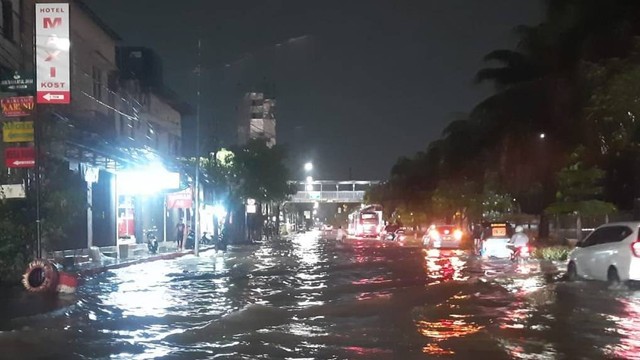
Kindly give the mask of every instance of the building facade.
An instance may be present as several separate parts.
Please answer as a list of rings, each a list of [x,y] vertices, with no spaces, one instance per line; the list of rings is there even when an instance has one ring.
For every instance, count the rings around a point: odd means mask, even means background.
[[[276,144],[276,119],[275,112],[276,100],[266,97],[264,93],[256,92],[250,92],[245,94],[237,110],[238,118],[238,144],[243,145],[252,139],[265,139],[268,146],[272,146]]]
[[[130,69],[125,68],[127,75],[118,67],[131,65],[121,62],[119,56],[119,36],[80,0],[69,0],[71,102],[67,105],[36,105],[37,115],[26,116],[18,121],[41,121],[46,139],[44,152],[50,157],[66,163],[86,185],[76,190],[86,199],[86,211],[76,219],[78,224],[68,236],[68,241],[55,250],[117,245],[122,231],[122,223],[126,221],[127,233],[138,242],[143,242],[145,229],[156,227],[161,239],[165,232],[167,214],[163,193],[153,197],[133,196],[123,200],[117,185],[119,175],[131,170],[155,165],[165,170],[178,172],[180,168],[176,162],[181,146],[181,129],[182,113],[185,107],[161,82],[161,63],[153,75],[160,83],[154,83],[140,74],[131,75]],[[7,76],[17,71],[33,74],[33,32],[35,0],[0,0],[0,75]],[[27,178],[25,169],[6,169],[3,160],[0,166],[3,175],[17,175],[13,181]],[[16,93],[0,93],[0,99]]]

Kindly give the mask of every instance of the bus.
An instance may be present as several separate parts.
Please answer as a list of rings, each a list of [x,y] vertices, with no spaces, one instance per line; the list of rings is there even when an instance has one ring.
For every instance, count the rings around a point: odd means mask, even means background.
[[[362,208],[348,215],[349,222],[348,227],[348,234],[357,237],[365,237],[378,238],[384,228],[384,224],[382,214],[382,207],[378,205],[370,205]]]

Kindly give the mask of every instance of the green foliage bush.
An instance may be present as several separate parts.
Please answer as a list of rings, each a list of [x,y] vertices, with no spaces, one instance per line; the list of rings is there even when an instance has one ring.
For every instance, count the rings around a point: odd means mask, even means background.
[[[555,261],[563,261],[567,260],[569,252],[573,249],[567,246],[556,245],[558,246],[551,246],[536,248],[533,253],[533,257],[537,259]]]
[[[0,242],[0,283],[14,283],[18,281],[21,273],[24,271],[28,258],[29,250],[26,240],[30,235],[30,229],[24,225],[17,219],[21,214],[14,209],[12,209],[6,204],[0,204]],[[14,210],[14,212],[10,212],[7,210]]]
[[[69,235],[75,227],[82,226],[82,219],[80,215],[86,210],[86,194],[81,190],[85,186],[82,178],[76,173],[69,170],[68,165],[63,161],[48,159],[43,168],[48,177],[43,181],[42,190],[41,206],[43,247],[46,251],[73,248],[75,239]],[[35,200],[32,189],[28,189],[28,197],[24,199],[12,199],[0,200],[0,283],[10,283],[17,282],[27,263],[33,256],[36,236],[35,231]]]

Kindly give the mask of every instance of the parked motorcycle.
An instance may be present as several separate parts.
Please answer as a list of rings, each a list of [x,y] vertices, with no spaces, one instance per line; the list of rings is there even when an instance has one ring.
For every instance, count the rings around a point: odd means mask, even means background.
[[[155,230],[151,230],[146,233],[147,244],[148,250],[151,254],[156,254],[158,250],[159,245],[158,244],[157,237],[155,234]]]
[[[203,232],[203,234],[201,238],[199,243],[202,245],[209,245],[213,244],[213,236],[211,235],[207,232]]]
[[[185,245],[185,249],[195,249],[195,233],[193,230],[189,230],[186,240]]]

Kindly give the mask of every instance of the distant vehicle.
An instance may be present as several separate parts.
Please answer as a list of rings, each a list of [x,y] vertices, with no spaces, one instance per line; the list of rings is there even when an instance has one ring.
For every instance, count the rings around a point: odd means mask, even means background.
[[[378,205],[373,205],[362,208],[348,215],[349,222],[348,229],[348,234],[352,236],[361,237],[379,238],[380,235],[383,229],[382,207]]]
[[[463,236],[462,230],[453,225],[432,225],[422,239],[423,246],[430,248],[460,248]]]
[[[386,232],[386,234],[384,238],[384,240],[389,241],[397,241],[401,242],[405,240],[407,235],[406,234],[406,230],[403,228],[398,228],[394,231],[390,231]]]
[[[509,245],[509,243],[513,234],[513,228],[509,222],[492,222],[484,224],[483,235],[482,233],[480,254],[484,257],[488,257],[506,259],[511,259],[513,252]]]
[[[640,280],[640,236],[639,232],[640,222],[622,222],[620,223],[611,223],[600,226],[584,239],[576,244],[576,248],[569,254],[569,259],[567,275],[571,281],[581,277],[588,279],[607,281],[611,283],[618,283],[622,281]]]
[[[326,239],[333,240],[335,240],[337,236],[337,229],[334,229],[334,227],[330,225],[324,225],[322,228],[321,236]]]
[[[380,234],[381,241],[382,240],[388,240],[389,235],[390,236],[394,237],[393,236],[394,233],[401,228],[400,225],[396,224],[387,224],[383,229]]]

